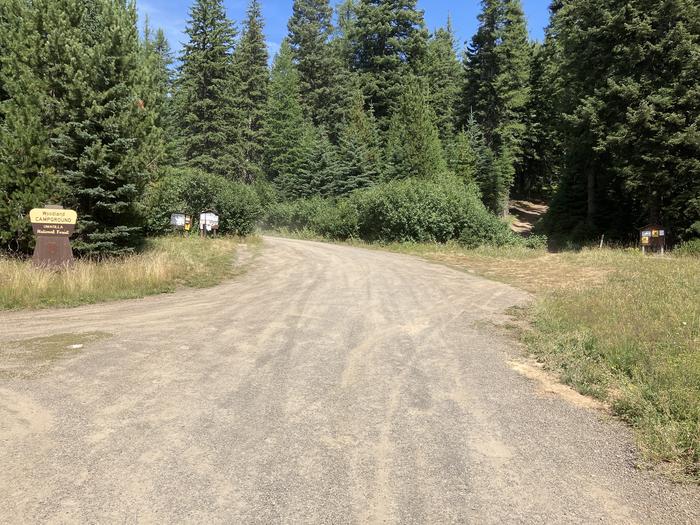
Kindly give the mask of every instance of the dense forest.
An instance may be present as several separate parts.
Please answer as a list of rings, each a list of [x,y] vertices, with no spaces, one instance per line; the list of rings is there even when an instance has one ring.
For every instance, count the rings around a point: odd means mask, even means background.
[[[80,220],[75,248],[83,254],[133,251],[147,234],[166,230],[170,212],[217,209],[228,231],[249,232],[266,209],[272,222],[294,223],[294,217],[311,213],[325,218],[319,228],[335,236],[358,235],[372,239],[461,240],[476,244],[487,230],[493,241],[504,236],[498,227],[512,197],[547,198],[552,205],[539,230],[553,239],[582,242],[599,236],[634,243],[637,228],[649,223],[663,223],[675,242],[700,237],[700,4],[693,0],[554,0],[544,42],[531,41],[520,0],[482,0],[478,30],[467,43],[457,42],[451,20],[431,34],[414,0],[347,0],[333,7],[328,0],[295,0],[286,38],[270,66],[259,0],[250,0],[246,18],[238,24],[228,18],[221,0],[194,0],[180,56],[173,56],[163,32],[138,21],[135,3],[124,0],[1,0],[0,5],[0,247],[25,253],[33,243],[27,211],[51,201],[78,210]],[[417,234],[394,212],[408,206],[413,220],[425,219]],[[444,211],[436,226],[436,209]]]

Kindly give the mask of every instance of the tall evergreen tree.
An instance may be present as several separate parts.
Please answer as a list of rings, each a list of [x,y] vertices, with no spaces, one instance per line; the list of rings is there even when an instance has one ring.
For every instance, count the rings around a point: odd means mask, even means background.
[[[493,169],[485,173],[484,183],[481,185],[482,199],[486,206],[493,212],[498,215],[507,215],[509,208],[510,188],[514,179],[515,171],[515,160],[511,149],[504,144],[494,155]]]
[[[330,120],[324,124],[334,145],[339,144],[341,130],[348,118],[349,112],[354,106],[354,98],[356,94],[356,89],[361,86],[360,75],[353,68],[353,44],[351,38],[355,31],[356,16],[354,0],[345,0],[336,6],[336,14],[337,24],[334,30],[330,43],[329,51],[332,57],[332,67],[333,71],[329,101],[329,109],[326,113]]]
[[[225,176],[231,176],[243,162],[243,153],[241,149],[241,121],[239,93],[232,63],[232,54],[236,33],[233,23],[226,17],[222,0],[196,0],[190,10],[190,17],[186,30],[189,40],[183,47],[177,87],[177,117],[180,124],[180,147],[186,165]]]
[[[156,31],[156,35],[153,44],[153,51],[157,57],[156,66],[158,85],[166,87],[166,96],[160,113],[161,125],[165,131],[166,149],[165,162],[169,164],[175,164],[179,162],[179,153],[176,148],[177,126],[174,101],[175,99],[175,79],[172,67],[174,62],[171,48],[163,30],[160,28]]]
[[[328,0],[294,0],[293,13],[288,24],[290,46],[294,54],[295,63],[299,73],[302,98],[307,114],[317,126],[323,126],[329,130],[336,128],[338,121],[338,102],[335,98],[335,87],[336,71],[341,65],[331,47],[330,39],[333,31],[332,20],[333,13]]]
[[[530,45],[528,41],[526,24],[520,0],[482,0],[482,11],[479,16],[479,27],[467,50],[465,58],[466,82],[462,103],[464,121],[472,111],[482,127],[489,146],[497,150],[504,144],[518,154],[523,129],[522,118],[528,95]]]
[[[299,76],[293,63],[293,54],[289,43],[285,40],[274,60],[271,75],[267,113],[264,130],[265,144],[265,163],[268,179],[274,182],[285,196],[295,196],[298,190],[299,181],[309,155],[308,151],[313,145],[313,132],[311,125],[305,117],[301,101]]]
[[[530,95],[529,81],[532,50],[528,35],[527,24],[522,6],[521,0],[504,0],[503,11],[503,23],[500,35],[500,44],[497,49],[500,69],[499,73],[494,84],[499,93],[502,106],[499,125],[496,129],[500,145],[507,148],[515,163],[519,162],[522,155],[522,141],[525,130],[525,111]]]
[[[157,58],[154,68],[157,79],[156,85],[159,86],[160,93],[169,94],[172,89],[172,85],[174,79],[171,67],[173,63],[173,58],[171,48],[169,43],[162,28],[158,28],[155,35],[152,46],[153,52]]]
[[[355,45],[353,39],[356,32],[356,23],[357,19],[356,12],[356,0],[342,0],[335,7],[336,24],[332,41],[335,51],[343,66],[350,69],[354,62]]]
[[[508,150],[494,153],[487,143],[483,131],[472,113],[467,121],[466,126],[458,138],[457,144],[460,145],[456,152],[453,170],[459,176],[469,182],[470,180],[469,174],[473,172],[473,178],[479,190],[482,200],[488,209],[497,214],[502,214],[507,203],[508,193],[508,184],[511,180],[513,165]]]
[[[482,10],[478,16],[479,26],[464,54],[464,89],[460,103],[462,122],[466,126],[467,119],[477,114],[480,125],[484,126],[487,142],[491,145],[494,141],[494,134],[499,121],[498,111],[500,104],[498,94],[493,85],[495,78],[498,74],[499,68],[496,48],[500,40],[499,30],[501,23],[501,0],[482,0]]]
[[[418,78],[412,77],[407,80],[402,91],[397,109],[392,117],[388,133],[386,152],[386,177],[392,179],[412,177],[431,178],[444,174],[447,168],[437,129],[435,125],[435,117],[428,102],[427,89],[422,86]]]
[[[139,44],[135,6],[118,0],[101,0],[93,2],[76,2],[72,0],[37,0],[36,17],[46,43],[41,49],[38,67],[48,94],[45,119],[49,137],[49,163],[67,187],[62,203],[76,209],[80,218],[74,247],[82,253],[115,253],[132,250],[140,241],[142,220],[139,211],[138,202],[146,181],[143,147],[143,132],[149,113],[144,106],[139,63],[142,57]]]
[[[680,237],[700,234],[700,143],[697,139],[700,110],[697,87],[700,83],[700,6],[689,0],[654,2],[650,0],[616,1],[590,0],[586,2],[565,2],[557,10],[552,23],[552,31],[557,40],[559,63],[557,74],[560,79],[559,108],[564,114],[564,176],[550,212],[549,223],[552,229],[587,236],[604,232],[609,236],[633,238],[637,227],[649,222],[660,222]]]
[[[365,188],[380,181],[382,166],[382,155],[377,125],[372,111],[366,111],[364,105],[364,98],[358,86],[353,92],[351,105],[348,111],[340,134],[339,147],[339,165],[337,177],[334,183],[333,193],[337,195],[347,194],[357,189]]]
[[[430,89],[430,104],[437,117],[436,123],[443,145],[447,146],[453,140],[456,121],[456,107],[460,90],[461,68],[455,50],[455,37],[450,18],[445,28],[439,28],[433,35],[428,44],[425,65],[425,73]]]
[[[263,32],[263,22],[260,4],[258,0],[250,0],[247,15],[240,42],[234,54],[235,69],[237,74],[239,94],[238,103],[242,119],[242,135],[243,159],[240,170],[241,178],[250,183],[262,174],[262,136],[263,124],[267,101],[269,76],[267,48]]]
[[[488,145],[500,161],[502,176],[515,172],[515,163],[520,163],[522,155],[522,143],[525,132],[525,113],[529,97],[529,70],[531,49],[528,40],[526,23],[520,0],[482,0],[482,11],[479,16],[479,27],[466,52],[465,63],[466,82],[462,103],[463,119],[473,112],[484,133]],[[496,211],[503,213],[507,212],[507,205],[500,205]],[[506,168],[504,162],[511,158],[514,165]],[[502,203],[507,203],[507,197],[497,199]],[[507,189],[512,181],[503,181]]]
[[[533,44],[529,81],[531,93],[524,115],[525,132],[522,144],[522,158],[517,167],[514,190],[518,195],[528,198],[548,196],[558,180],[561,146],[559,142],[557,107],[555,103],[557,78],[553,70],[554,61],[551,39],[547,38],[545,45],[537,43]]]
[[[157,176],[160,167],[170,162],[172,154],[168,146],[170,140],[172,117],[170,113],[170,96],[172,80],[172,75],[170,68],[172,61],[168,44],[163,32],[160,28],[154,35],[146,18],[141,48],[142,54],[139,65],[142,87],[140,91],[142,97],[141,104],[144,115],[141,128],[142,133],[141,142],[145,165],[151,179]]]
[[[0,247],[23,251],[28,251],[33,237],[28,219],[29,209],[44,205],[48,201],[60,202],[63,188],[54,170],[48,167],[48,134],[43,122],[47,91],[45,83],[39,73],[39,51],[41,44],[41,36],[36,25],[36,6],[32,6],[23,0],[8,0],[0,4]]]
[[[351,37],[353,48],[353,66],[361,75],[363,90],[383,129],[385,129],[390,116],[397,104],[406,75],[411,73],[419,74],[424,62],[428,37],[422,12],[416,8],[416,0],[359,0],[355,10],[356,19],[354,23]]]

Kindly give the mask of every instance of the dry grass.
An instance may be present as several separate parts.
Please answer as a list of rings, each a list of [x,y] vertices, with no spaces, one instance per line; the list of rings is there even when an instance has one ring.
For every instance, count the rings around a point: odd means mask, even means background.
[[[549,253],[544,250],[535,250],[523,247],[483,247],[467,250],[455,243],[441,244],[407,244],[392,244],[384,247],[393,251],[417,255],[512,285],[533,293],[564,288],[580,288],[603,282],[609,273],[614,270],[614,266],[601,261],[596,264],[581,264],[582,260],[577,256]]]
[[[235,268],[233,264],[237,244],[243,241],[233,238],[202,239],[195,237],[166,237],[151,240],[144,252],[130,256],[100,261],[79,260],[72,266],[63,270],[53,270],[36,268],[27,260],[0,258],[0,309],[39,308],[55,306],[67,306],[111,300],[142,297],[148,295],[173,291],[179,286],[201,287],[214,285],[232,274]],[[246,242],[258,242],[253,239]]]

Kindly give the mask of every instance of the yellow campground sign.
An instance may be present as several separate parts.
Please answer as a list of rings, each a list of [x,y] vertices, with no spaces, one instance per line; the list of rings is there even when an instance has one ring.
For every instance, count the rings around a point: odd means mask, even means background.
[[[30,220],[32,224],[59,225],[75,225],[77,221],[77,211],[65,209],[35,208],[30,211]]]

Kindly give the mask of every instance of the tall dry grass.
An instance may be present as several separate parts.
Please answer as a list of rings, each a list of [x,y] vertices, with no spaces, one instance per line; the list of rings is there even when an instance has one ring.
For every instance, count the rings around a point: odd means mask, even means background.
[[[110,300],[133,298],[172,291],[179,286],[193,286],[197,287],[214,285],[234,272],[233,260],[239,239],[222,237],[211,239],[202,239],[195,237],[165,237],[151,240],[143,252],[129,256],[98,261],[80,260],[66,269],[54,270],[34,267],[30,261],[10,258],[0,258],[0,309],[40,308],[54,306],[68,306]]]

